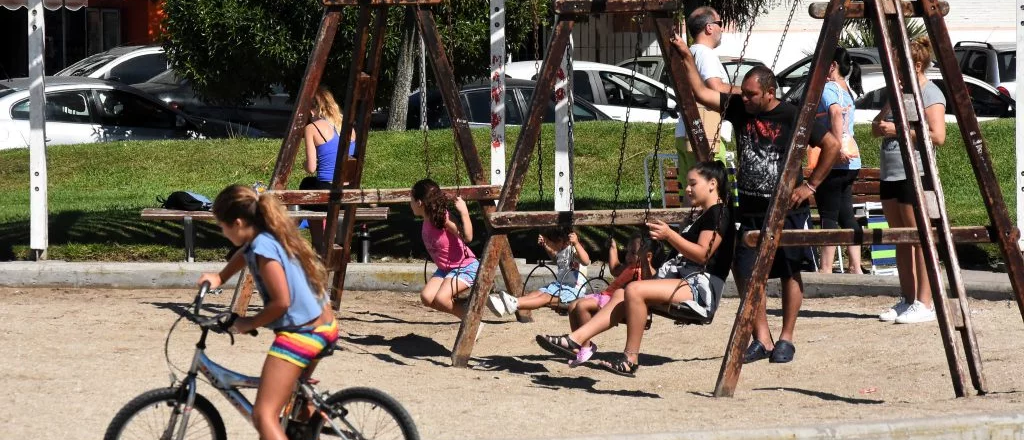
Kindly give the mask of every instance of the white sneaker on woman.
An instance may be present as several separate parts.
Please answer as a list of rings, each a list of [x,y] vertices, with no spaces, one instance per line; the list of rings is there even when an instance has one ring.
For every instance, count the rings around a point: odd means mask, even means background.
[[[905,312],[901,314],[895,319],[895,323],[900,324],[920,323],[934,321],[936,320],[936,313],[934,307],[929,308],[919,301],[915,301]]]
[[[906,303],[904,299],[902,299],[894,305],[887,311],[883,313],[878,316],[879,320],[885,322],[892,322],[896,320],[898,316],[904,313],[910,306],[910,304]]]

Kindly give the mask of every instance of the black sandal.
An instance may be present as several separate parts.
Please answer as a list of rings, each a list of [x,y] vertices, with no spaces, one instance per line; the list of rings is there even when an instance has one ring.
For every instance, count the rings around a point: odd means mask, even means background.
[[[604,361],[599,363],[600,366],[613,373],[622,376],[634,378],[635,374],[639,367],[639,365],[628,360],[625,354],[622,354],[615,362]]]
[[[535,339],[540,347],[548,351],[553,354],[567,356],[572,359],[575,359],[577,352],[581,349],[581,345],[572,340],[567,333],[561,336],[541,335],[537,335]]]

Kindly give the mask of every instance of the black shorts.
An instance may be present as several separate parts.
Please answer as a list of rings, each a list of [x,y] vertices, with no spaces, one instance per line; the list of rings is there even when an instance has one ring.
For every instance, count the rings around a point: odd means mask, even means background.
[[[332,183],[319,180],[316,176],[307,176],[300,181],[299,190],[328,190],[332,189]],[[327,204],[323,205],[307,205],[303,208],[310,211],[327,212]]]
[[[742,240],[743,233],[749,231],[760,231],[766,217],[742,215],[738,217],[740,225],[737,237],[733,265],[733,273],[735,277],[747,279],[753,271],[758,252],[757,247],[747,247]],[[768,279],[783,278],[792,278],[795,274],[813,267],[814,256],[810,247],[806,246],[778,247]],[[811,212],[806,208],[800,208],[796,210],[788,212],[785,218],[783,229],[802,230],[810,227],[809,221]]]
[[[879,188],[880,200],[887,200],[896,199],[899,203],[908,204],[913,204],[917,203],[913,189],[908,179],[893,181],[881,181]],[[922,185],[924,191],[930,191],[933,189],[930,181],[926,179],[922,175]]]

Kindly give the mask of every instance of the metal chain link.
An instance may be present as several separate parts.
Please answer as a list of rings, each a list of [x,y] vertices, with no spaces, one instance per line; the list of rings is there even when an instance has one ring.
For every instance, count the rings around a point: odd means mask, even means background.
[[[732,88],[738,76],[740,68],[743,64],[746,52],[755,22],[753,20],[748,28],[740,54],[736,64],[737,66],[734,72],[729,78],[729,82],[730,90],[727,94],[727,98],[721,112],[722,117],[719,119],[715,134],[713,141],[709,144],[709,148],[712,152],[716,149],[721,137],[721,131],[733,93]],[[707,159],[712,160],[714,155]]]
[[[610,225],[614,227],[617,216],[617,210],[621,189],[622,174],[623,170],[625,153],[628,136],[629,117],[632,105],[632,93],[634,86],[638,61],[641,54],[642,26],[647,16],[647,12],[645,8],[641,13],[637,28],[634,55],[634,68],[631,72],[629,83],[629,95],[627,100],[620,147],[618,164]]]
[[[538,10],[538,4],[540,0],[533,0],[531,4],[532,5],[534,62],[535,66],[535,78],[539,76],[540,70],[539,36],[540,20]],[[543,159],[542,142],[543,124],[539,126],[537,140],[535,146],[537,154],[538,201],[542,201],[544,197],[543,182]]]
[[[420,93],[420,126],[422,134],[423,152],[424,158],[425,174],[428,180],[431,176],[428,133],[429,131],[427,119],[427,96],[426,65],[426,56],[425,41],[420,33]]]
[[[789,30],[796,11],[801,0],[795,0],[782,34],[779,46],[776,53],[771,66],[771,70],[774,72],[785,40]]]
[[[568,108],[568,117],[567,128],[569,160],[568,168],[569,172],[569,211],[574,213],[574,114],[573,107],[574,103],[573,82],[573,55],[574,47],[571,37],[565,54],[567,67],[565,74],[567,78],[566,85],[566,96]],[[570,215],[570,225],[574,225],[574,216]]]

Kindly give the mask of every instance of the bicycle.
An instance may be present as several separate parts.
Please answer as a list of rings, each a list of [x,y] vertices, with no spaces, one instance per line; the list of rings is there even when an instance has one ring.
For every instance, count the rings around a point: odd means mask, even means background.
[[[118,411],[105,432],[104,439],[158,438],[164,440],[194,438],[226,439],[226,430],[219,412],[207,398],[197,392],[199,373],[218,391],[252,424],[253,405],[239,390],[258,388],[261,378],[241,374],[219,365],[209,358],[205,352],[208,333],[228,334],[233,346],[235,337],[227,330],[239,315],[227,312],[208,317],[201,316],[203,300],[210,291],[208,283],[204,283],[197,294],[190,311],[186,310],[170,329],[164,346],[167,354],[170,337],[178,323],[185,318],[199,325],[201,331],[189,370],[179,383],[168,355],[167,361],[171,374],[172,386],[147,391],[134,398]],[[291,398],[282,413],[281,422],[290,440],[315,440],[322,436],[343,439],[395,439],[418,440],[419,435],[410,414],[393,398],[378,389],[362,387],[347,388],[333,394],[317,392],[315,379],[300,379]],[[302,423],[296,418],[310,403],[315,409],[308,421]],[[254,330],[248,333],[254,336],[258,333]]]

